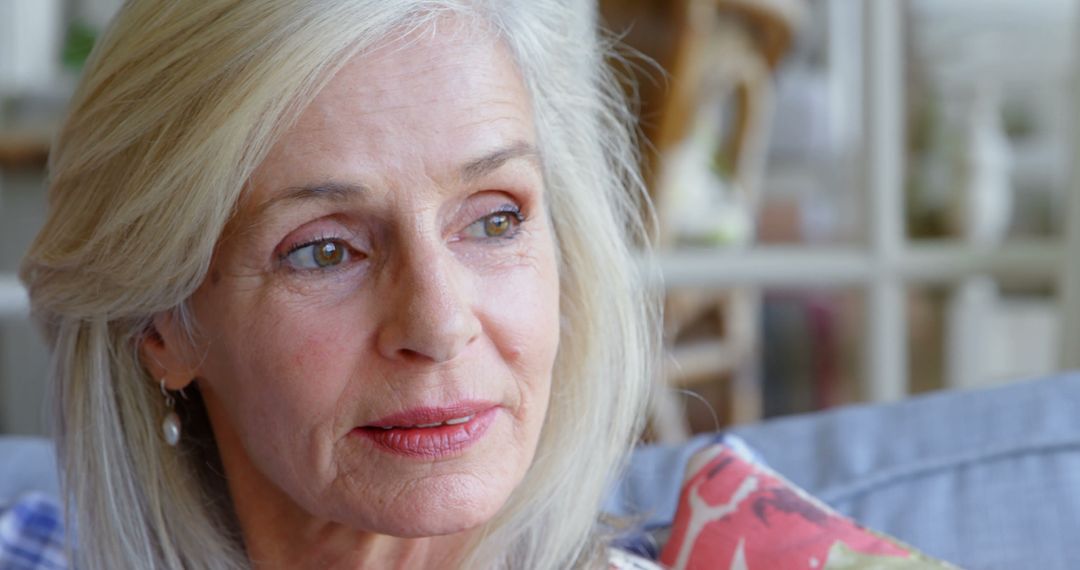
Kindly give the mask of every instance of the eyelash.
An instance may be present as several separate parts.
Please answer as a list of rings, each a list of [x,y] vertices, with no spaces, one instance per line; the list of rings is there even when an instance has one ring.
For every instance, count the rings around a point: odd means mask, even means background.
[[[343,242],[344,240],[340,238],[332,236],[322,236],[302,242],[291,247],[285,252],[278,257],[283,260],[292,254],[301,249],[309,246],[327,242]]]
[[[290,256],[298,251],[308,247],[326,243],[333,243],[345,249],[348,255],[365,257],[350,246],[344,238],[324,234],[319,237],[302,242],[291,247],[283,253],[278,256],[279,264],[285,268],[299,273],[315,271],[320,272],[341,269],[338,265],[316,269],[309,269],[289,267],[287,261]]]
[[[510,205],[508,204],[496,210],[491,214],[504,213],[510,214],[514,216],[518,223],[522,223],[526,220],[526,216],[522,212],[521,208],[515,205]]]

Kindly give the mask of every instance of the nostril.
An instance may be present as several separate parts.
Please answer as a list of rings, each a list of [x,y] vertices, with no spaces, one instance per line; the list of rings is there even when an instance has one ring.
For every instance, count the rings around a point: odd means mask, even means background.
[[[412,349],[407,348],[399,349],[398,354],[403,358],[407,360],[418,360],[425,359],[424,355],[419,352]]]
[[[429,329],[425,331],[400,331],[396,334],[387,334],[381,340],[383,354],[403,361],[414,362],[433,362],[440,363],[452,360],[465,350],[477,336],[470,330],[435,330]]]

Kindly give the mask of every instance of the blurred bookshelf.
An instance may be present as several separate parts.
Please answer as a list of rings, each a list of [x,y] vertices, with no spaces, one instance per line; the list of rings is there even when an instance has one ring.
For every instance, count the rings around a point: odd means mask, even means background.
[[[1080,277],[1066,253],[1080,251],[1080,204],[1076,164],[1077,5],[1066,0],[911,0],[894,2],[802,0],[790,47],[770,73],[768,143],[758,196],[737,215],[715,209],[714,223],[749,229],[750,239],[719,241],[709,248],[694,240],[661,249],[660,263],[670,292],[723,298],[738,290],[758,299],[749,342],[724,326],[734,319],[705,312],[716,325],[711,334],[668,331],[668,384],[693,393],[674,397],[687,411],[690,425],[667,433],[670,440],[713,427],[861,401],[888,401],[935,389],[989,386],[1079,365],[1074,347],[1080,339]],[[695,25],[677,19],[729,18],[717,33],[761,33],[760,10],[791,11],[787,2],[611,0],[603,3],[610,24],[627,26],[626,38],[667,70],[663,86],[677,91],[680,82],[678,57],[651,33],[684,34]],[[644,130],[659,150],[651,160],[654,194],[672,190],[654,175],[665,168],[665,144],[657,142],[660,104],[647,100]],[[721,132],[737,129],[745,106],[734,89],[722,112],[700,113],[697,120],[714,121]],[[710,66],[726,70],[725,51],[715,50],[699,55]],[[635,14],[676,21],[643,24]],[[690,203],[709,210],[700,191]],[[757,408],[732,413],[741,400]],[[728,191],[723,184],[708,180],[714,191]],[[738,234],[731,229],[714,231],[719,237]]]

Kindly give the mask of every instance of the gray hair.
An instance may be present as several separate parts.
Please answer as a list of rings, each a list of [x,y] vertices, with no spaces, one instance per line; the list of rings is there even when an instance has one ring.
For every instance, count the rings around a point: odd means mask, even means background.
[[[442,13],[466,14],[498,36],[513,53],[531,95],[559,261],[561,332],[549,410],[535,459],[521,485],[470,547],[465,567],[549,569],[598,566],[604,538],[596,517],[604,494],[641,429],[658,347],[656,294],[646,284],[635,248],[648,246],[641,213],[649,202],[637,169],[632,114],[605,60],[611,48],[598,34],[593,7],[579,0],[208,0],[128,0],[94,50],[50,159],[49,214],[21,269],[34,312],[52,346],[58,448],[70,507],[69,520],[79,531],[76,566],[88,570],[123,568],[248,568],[227,497],[206,464],[215,454],[211,435],[187,437],[179,448],[164,447],[158,431],[165,409],[157,384],[140,363],[137,347],[155,314],[171,310],[193,329],[185,304],[205,277],[217,243],[250,176],[282,132],[347,59],[387,38],[429,28]]]

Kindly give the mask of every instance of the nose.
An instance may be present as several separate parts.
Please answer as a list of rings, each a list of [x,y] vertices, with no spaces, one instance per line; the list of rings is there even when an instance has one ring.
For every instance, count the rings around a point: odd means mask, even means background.
[[[450,361],[460,354],[481,332],[481,324],[474,311],[472,289],[469,276],[457,261],[449,256],[430,252],[398,259],[398,271],[392,272],[393,277],[387,285],[386,309],[376,340],[380,354],[389,359],[422,360],[438,363]]]

